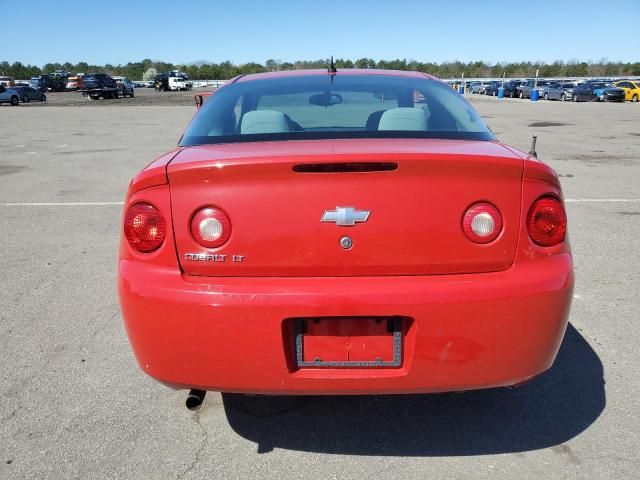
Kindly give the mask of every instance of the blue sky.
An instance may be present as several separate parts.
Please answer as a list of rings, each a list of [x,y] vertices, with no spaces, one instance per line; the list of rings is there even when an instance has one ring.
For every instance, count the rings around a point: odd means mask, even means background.
[[[0,9],[5,12],[16,10],[12,20],[4,19],[1,25],[0,59],[40,65],[50,62],[124,63],[148,58],[178,63],[206,60],[217,63],[227,60],[237,63],[256,61],[261,63],[270,58],[288,61],[334,57],[355,59],[363,57],[378,59],[403,58],[434,62],[481,60],[491,62],[528,60],[532,61],[583,60],[640,61],[640,0],[598,1],[526,1],[334,0],[237,0],[222,2],[213,1],[117,0],[103,2],[34,0],[22,3],[11,0],[0,0]],[[104,5],[114,5],[111,12],[104,13]]]

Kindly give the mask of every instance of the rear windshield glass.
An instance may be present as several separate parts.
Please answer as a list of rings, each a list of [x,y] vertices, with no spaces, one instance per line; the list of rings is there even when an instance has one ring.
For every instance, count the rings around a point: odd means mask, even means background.
[[[437,80],[383,75],[310,75],[251,80],[234,83],[221,88],[204,104],[187,129],[180,143],[184,146],[213,143],[280,140],[340,138],[441,138],[483,140],[491,140],[495,138],[477,113],[460,95],[445,84]]]

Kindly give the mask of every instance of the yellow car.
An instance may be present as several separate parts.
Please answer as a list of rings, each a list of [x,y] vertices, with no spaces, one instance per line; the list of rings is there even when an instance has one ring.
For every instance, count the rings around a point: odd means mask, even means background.
[[[613,84],[615,87],[623,89],[625,92],[625,101],[638,102],[640,99],[640,81],[635,81],[621,80]]]

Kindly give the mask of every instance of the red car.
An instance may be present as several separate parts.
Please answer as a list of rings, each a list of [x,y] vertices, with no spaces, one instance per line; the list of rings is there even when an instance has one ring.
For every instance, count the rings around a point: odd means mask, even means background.
[[[263,394],[370,394],[438,392],[518,385],[551,367],[566,329],[574,280],[561,187],[554,170],[532,156],[499,143],[472,106],[438,79],[421,73],[371,70],[285,72],[240,76],[214,92],[197,112],[175,149],[154,161],[133,178],[126,199],[119,264],[119,291],[124,320],[138,363],[147,374],[172,388]]]

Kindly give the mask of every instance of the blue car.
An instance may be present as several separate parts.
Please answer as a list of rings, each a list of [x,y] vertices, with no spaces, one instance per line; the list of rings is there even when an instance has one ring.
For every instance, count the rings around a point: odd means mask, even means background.
[[[13,106],[18,106],[20,99],[18,92],[13,88],[0,85],[0,104],[5,103],[9,103]]]
[[[584,101],[596,101],[619,102],[623,102],[625,98],[625,93],[623,89],[611,86],[608,83],[600,81],[588,81],[578,85],[573,91],[573,96],[572,100],[575,102]]]

